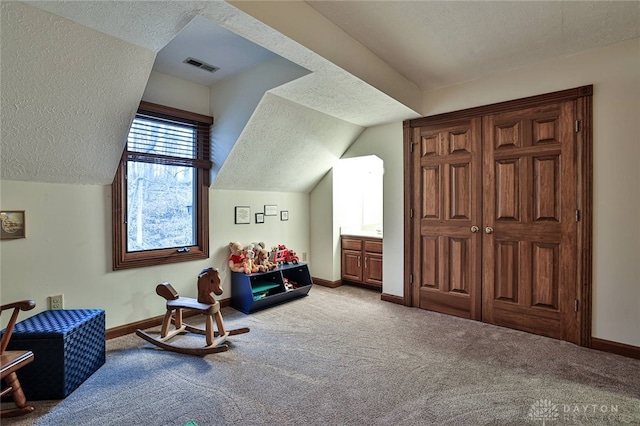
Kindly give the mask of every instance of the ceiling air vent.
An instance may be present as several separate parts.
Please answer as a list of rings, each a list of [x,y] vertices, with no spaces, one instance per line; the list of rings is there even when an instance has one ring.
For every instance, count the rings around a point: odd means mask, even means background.
[[[193,66],[194,66],[212,73],[220,69],[219,68],[199,60],[190,57],[186,59],[182,62]]]

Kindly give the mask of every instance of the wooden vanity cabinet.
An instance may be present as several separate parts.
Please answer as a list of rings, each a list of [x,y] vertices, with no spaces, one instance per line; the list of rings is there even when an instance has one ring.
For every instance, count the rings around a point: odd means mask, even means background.
[[[375,286],[381,289],[382,287],[382,267],[383,263],[382,258],[382,240],[364,240],[364,262],[363,277],[364,283]]]
[[[381,239],[352,236],[341,236],[341,277],[342,281],[363,285],[378,289],[382,289],[382,248],[383,244]]]

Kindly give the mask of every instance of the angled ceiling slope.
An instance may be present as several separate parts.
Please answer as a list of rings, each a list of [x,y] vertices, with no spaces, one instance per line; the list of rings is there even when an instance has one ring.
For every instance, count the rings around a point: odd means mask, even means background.
[[[153,68],[155,72],[166,74],[205,86],[210,86],[221,81],[232,77],[275,57],[274,53],[257,45],[201,16],[196,16],[165,46],[158,52]],[[218,68],[213,71],[196,67],[184,62],[190,58]]]
[[[200,2],[183,1],[166,3],[159,9],[151,2],[29,2],[29,4],[75,21],[81,25],[41,12],[35,12],[27,6],[11,6],[22,11],[27,30],[21,32],[13,25],[6,25],[3,1],[3,54],[6,30],[31,37],[37,28],[44,38],[54,36],[48,44],[41,39],[40,50],[50,54],[45,59],[22,64],[22,71],[40,68],[47,71],[33,76],[27,84],[37,88],[54,77],[57,87],[69,89],[77,82],[79,72],[81,85],[74,90],[90,99],[75,98],[76,102],[64,103],[65,92],[49,97],[50,102],[36,108],[37,114],[3,120],[3,133],[15,136],[30,125],[28,119],[51,117],[52,121],[64,123],[55,128],[33,127],[31,152],[43,152],[44,156],[20,155],[20,142],[14,137],[7,143],[9,155],[2,162],[17,165],[3,169],[3,179],[92,184],[110,184],[121,152],[129,123],[144,89],[154,55],[196,17],[203,17],[311,71],[310,75],[272,89],[263,98],[249,120],[258,123],[280,123],[267,128],[271,134],[255,132],[256,125],[249,123],[234,148],[243,152],[259,138],[276,142],[282,139],[284,128],[294,143],[306,148],[280,158],[281,170],[300,170],[300,164],[315,164],[304,178],[282,180],[281,191],[308,191],[329,169],[364,127],[417,116],[416,112],[259,21],[225,2]],[[14,77],[7,79],[3,60],[3,85],[17,87],[11,97],[2,96],[3,106],[16,104],[21,83],[16,67]],[[77,34],[78,44],[92,38],[103,39],[96,48],[63,50],[70,34]],[[258,154],[242,158],[244,170],[257,170],[265,166]],[[93,56],[100,56],[114,65],[95,79]],[[243,156],[230,155],[223,168],[233,173],[240,166],[233,159]],[[17,56],[31,45],[30,40],[18,45],[8,56]],[[86,111],[86,126],[74,119],[76,111]],[[122,47],[104,52],[104,40]],[[56,61],[74,63],[60,72]],[[264,187],[251,185],[251,189],[275,190],[268,182]],[[43,100],[35,95],[27,100],[39,105]],[[60,31],[58,22],[63,22],[68,30]],[[105,122],[96,127],[92,117]],[[220,187],[225,180],[222,169]],[[330,154],[318,157],[318,151]],[[55,152],[62,152],[55,162]],[[314,163],[319,157],[327,160]],[[111,72],[114,67],[122,72]],[[70,157],[79,159],[76,164]],[[95,90],[86,90],[93,85]],[[96,109],[95,105],[106,105]]]
[[[9,180],[87,184],[108,184],[112,181],[131,119],[142,95],[154,58],[152,51],[90,29],[68,20],[20,3],[2,1],[1,44],[2,69],[1,90],[2,113],[1,118],[1,178]]]

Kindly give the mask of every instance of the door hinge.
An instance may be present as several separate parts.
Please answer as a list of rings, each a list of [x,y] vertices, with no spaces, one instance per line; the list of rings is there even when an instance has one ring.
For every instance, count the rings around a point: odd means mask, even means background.
[[[576,209],[575,214],[576,223],[577,222],[581,221],[580,220],[580,210]]]
[[[413,282],[413,274],[410,274],[409,278],[410,282],[411,285]]]
[[[581,129],[581,124],[580,120],[576,120],[575,123],[575,132],[578,133]]]
[[[577,312],[578,312],[579,304],[579,302],[576,298],[574,301],[574,311]]]
[[[414,214],[414,212],[412,208],[410,210],[410,218],[413,218]]]
[[[417,144],[414,139],[414,134],[412,133],[410,137],[410,152],[413,153],[414,151],[414,146],[417,145]]]

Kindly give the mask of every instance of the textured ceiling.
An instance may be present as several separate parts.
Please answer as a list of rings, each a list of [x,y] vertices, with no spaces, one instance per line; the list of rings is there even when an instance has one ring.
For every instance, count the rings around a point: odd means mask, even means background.
[[[157,72],[170,75],[206,86],[209,86],[253,67],[276,56],[271,52],[249,41],[201,16],[196,16],[164,47],[157,54],[153,69]],[[184,63],[188,56],[219,68],[218,70],[212,73]]]
[[[422,89],[429,90],[480,78],[493,73],[524,66],[550,57],[567,55],[640,36],[640,2],[636,1],[323,1],[307,1],[311,6]]]
[[[296,179],[282,179],[277,191],[308,191],[328,171],[361,131],[362,127],[418,116],[416,112],[301,45],[225,2],[163,2],[161,9],[156,2],[26,2],[42,10],[12,2],[3,2],[3,59],[20,57],[20,61],[2,61],[3,86],[15,88],[2,94],[3,111],[22,97],[36,115],[3,116],[2,179],[89,184],[107,184],[111,183],[135,107],[142,96],[155,54],[174,39],[187,24],[206,28],[207,20],[313,72],[295,85],[277,87],[259,104],[216,178],[216,187],[230,189],[274,190],[273,179],[242,182],[250,173],[238,177],[237,170],[258,170],[263,167],[263,155],[250,148],[264,140],[271,141],[270,150],[289,153],[278,160],[283,171],[297,170]],[[42,105],[42,84],[53,83],[45,92],[53,90],[57,96],[49,96],[49,102]],[[52,122],[51,126],[31,126],[32,119]],[[20,22],[13,22],[14,8],[24,15]],[[34,48],[41,52],[38,56],[21,54]],[[250,152],[251,156],[237,156],[234,150]],[[68,18],[76,23],[42,12],[43,10]],[[5,50],[5,35],[14,46]],[[67,38],[79,33],[83,35],[71,42]],[[93,38],[95,42],[83,44],[83,40]],[[59,91],[69,89],[75,96]],[[22,142],[27,135],[31,145]],[[294,114],[293,105],[301,110]]]
[[[309,192],[316,184],[319,178],[328,172],[327,164],[333,166],[352,142],[363,131],[362,127],[353,124],[302,106],[268,92],[262,99],[221,169],[212,186],[221,189],[253,190],[267,188],[271,191],[280,192]],[[291,140],[293,134],[296,140]]]
[[[153,52],[92,30],[56,16],[16,3],[2,2],[1,39],[2,75],[0,96],[2,100],[0,158],[1,179],[61,183],[110,183],[113,178],[131,119],[140,101],[154,58]],[[137,67],[122,67],[135,62]]]
[[[533,63],[548,57],[565,55],[640,36],[640,2],[490,2],[415,1],[403,2],[366,1],[156,1],[45,1],[20,3],[2,1],[2,108],[2,179],[89,184],[110,184],[132,116],[141,97],[157,53],[167,46],[162,59],[184,61],[182,48],[170,51],[171,41],[179,42],[185,27],[204,36],[192,38],[188,46],[203,49],[217,43],[205,34],[219,34],[254,43],[258,52],[280,56],[311,73],[267,91],[252,113],[216,178],[216,187],[293,191],[309,191],[364,127],[420,116],[422,89],[434,89]],[[264,155],[253,150],[268,141],[270,151],[279,152],[278,168],[268,171],[283,186],[274,188],[272,178],[238,180],[238,171],[264,168]],[[193,80],[189,75],[166,71]]]

